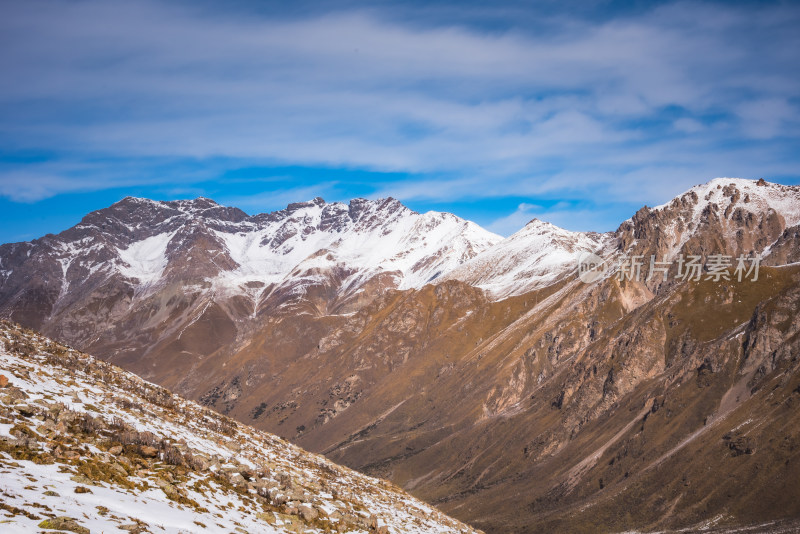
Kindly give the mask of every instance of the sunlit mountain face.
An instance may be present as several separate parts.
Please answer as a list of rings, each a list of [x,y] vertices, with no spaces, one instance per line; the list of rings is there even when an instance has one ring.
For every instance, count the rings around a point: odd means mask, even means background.
[[[780,0],[617,2],[452,1],[204,0],[30,0],[0,3],[0,478],[1,531],[256,532],[544,532],[800,532],[798,322],[800,266],[800,4]]]
[[[642,207],[612,232],[572,232],[536,218],[505,239],[446,212],[417,213],[392,198],[329,203],[319,198],[255,216],[205,198],[167,203],[132,197],[89,215],[64,233],[0,247],[0,314],[127,369],[239,421],[276,434],[342,464],[391,481],[456,518],[487,531],[695,529],[711,523],[720,531],[746,527],[786,533],[795,527],[794,470],[798,427],[793,407],[800,382],[797,364],[800,196],[799,188],[760,181],[722,178],[693,187],[657,208]]]

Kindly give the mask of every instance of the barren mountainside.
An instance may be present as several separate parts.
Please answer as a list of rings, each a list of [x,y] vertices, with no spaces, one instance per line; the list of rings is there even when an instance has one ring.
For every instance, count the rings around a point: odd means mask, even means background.
[[[394,200],[325,204],[320,199],[254,218],[204,199],[167,203],[130,199],[90,215],[76,228],[32,242],[0,246],[0,314],[106,359],[238,420],[275,433],[335,461],[390,480],[451,515],[489,532],[607,532],[694,529],[790,532],[800,515],[800,420],[800,316],[800,188],[724,177],[695,187],[659,207],[641,209],[611,233],[575,233],[535,220],[505,240],[447,214],[415,214]],[[678,277],[680,258],[729,256],[728,276],[714,280],[706,268],[696,280]],[[577,260],[591,251],[607,260],[608,272],[588,285],[577,278]],[[758,274],[738,280],[733,271],[738,257],[761,258]],[[644,269],[641,279],[619,278],[617,266],[636,256]],[[668,265],[666,276],[646,277],[651,257]]]

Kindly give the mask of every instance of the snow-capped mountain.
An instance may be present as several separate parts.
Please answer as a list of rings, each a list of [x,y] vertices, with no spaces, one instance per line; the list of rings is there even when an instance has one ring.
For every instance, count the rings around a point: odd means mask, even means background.
[[[778,265],[798,260],[799,253],[791,254],[784,242],[795,243],[794,230],[800,222],[800,188],[759,181],[731,178],[717,178],[707,183],[695,186],[668,202],[654,208],[643,208],[620,226],[616,232],[571,232],[535,218],[519,231],[477,256],[454,269],[440,280],[459,280],[484,289],[494,300],[523,294],[574,274],[581,256],[591,252],[613,261],[626,255],[657,256],[659,261],[672,260],[683,251],[702,254],[757,255],[765,259],[765,263]],[[773,249],[783,249],[781,255],[773,254]]]
[[[504,241],[447,214],[415,214],[393,200],[327,204],[318,199],[254,217],[205,199],[166,203],[131,198],[87,216],[81,224],[57,236],[0,247],[0,314],[124,367],[218,411],[284,437],[346,465],[391,480],[454,515],[493,532],[705,529],[709,524],[762,530],[763,522],[787,519],[790,532],[800,515],[797,465],[798,342],[800,289],[800,188],[726,178],[695,187],[656,209],[643,207],[613,233],[573,233],[536,220]],[[672,259],[678,254],[763,256],[759,281],[622,281],[612,275],[584,285],[574,276],[578,257],[589,250],[614,259],[632,255]]]
[[[303,294],[310,286],[331,284],[340,299],[354,294],[373,278],[381,276],[381,287],[418,288],[489,248],[501,238],[473,224],[445,212],[414,213],[393,198],[371,201],[357,198],[348,204],[328,203],[319,198],[309,202],[290,204],[285,210],[249,217],[237,208],[225,208],[204,197],[189,201],[160,202],[128,197],[106,209],[88,215],[79,225],[57,236],[47,236],[34,242],[4,245],[0,252],[3,270],[0,289],[6,299],[14,300],[13,291],[29,285],[29,273],[34,267],[43,277],[53,313],[66,306],[72,293],[106,284],[113,277],[139,297],[175,281],[220,296],[241,296],[249,299],[255,311],[266,298],[284,289],[293,294]]]
[[[311,283],[323,281],[327,272],[338,269],[351,273],[340,282],[343,288],[356,288],[377,274],[388,273],[394,278],[396,287],[402,289],[419,287],[491,246],[499,237],[451,214],[435,212],[417,214],[392,198],[375,201],[356,199],[348,204],[326,203],[320,197],[308,202],[290,204],[285,210],[230,222],[209,217],[206,209],[197,209],[197,205],[211,203],[206,199],[176,204],[182,215],[165,215],[164,224],[149,231],[153,233],[118,250],[117,270],[128,278],[137,280],[140,286],[152,284],[162,279],[169,262],[187,238],[186,224],[194,230],[206,230],[205,236],[216,249],[210,261],[218,267],[218,275],[208,279],[216,289],[235,294],[255,285],[267,288],[304,279]],[[131,201],[150,204],[155,209],[171,208],[173,203],[157,203],[137,198]]]
[[[772,210],[784,217],[787,226],[793,226],[800,223],[800,203],[798,203],[798,187],[772,183],[762,180],[753,180],[737,178],[721,178],[714,179],[704,184],[697,185],[666,203],[652,209],[658,211],[686,204],[685,198],[692,197],[691,222],[698,225],[707,206],[715,204],[723,211],[739,208],[751,213],[762,213]]]
[[[3,321],[0,326],[0,466],[3,533],[26,533],[41,529],[81,533],[121,531],[179,533],[220,532],[282,533],[287,532],[467,533],[475,531],[419,501],[389,483],[351,471],[263,432],[259,432],[175,395],[120,369]]]
[[[736,255],[745,254],[761,256],[768,263],[782,263],[775,258],[770,259],[771,249],[779,240],[783,232],[800,224],[800,187],[769,183],[762,179],[758,181],[732,178],[718,178],[706,183],[693,187],[670,201],[654,208],[643,208],[620,226],[616,233],[619,251],[630,247],[635,253],[648,252],[670,260],[683,250],[695,253]],[[648,251],[642,251],[637,242],[647,243]]]
[[[217,302],[230,301],[237,315],[255,317],[265,310],[293,305],[299,312],[325,315],[355,311],[387,288],[415,289],[432,282],[459,280],[484,289],[495,299],[526,293],[574,272],[579,257],[589,251],[609,255],[628,253],[673,258],[682,250],[768,255],[776,244],[783,259],[794,257],[780,239],[782,233],[800,223],[798,188],[749,180],[721,178],[696,186],[658,208],[643,208],[612,233],[571,232],[535,219],[506,240],[452,214],[435,212],[417,214],[392,198],[372,201],[357,198],[349,203],[327,203],[320,199],[290,205],[284,210],[252,216],[205,199],[165,202],[129,198],[86,216],[80,224],[56,236],[49,235],[32,242],[0,245],[0,313],[11,314],[36,327],[84,305],[88,295],[123,295],[129,306],[178,283],[182,292],[202,294]]]
[[[223,207],[209,199],[163,202],[129,197],[109,207],[89,214],[78,225],[57,235],[48,235],[34,241],[0,245],[0,314],[57,338],[120,363],[133,363],[138,373],[153,363],[153,379],[161,375],[160,369],[176,356],[193,362],[249,342],[251,330],[260,328],[272,318],[305,316],[324,317],[353,313],[389,289],[414,289],[425,284],[491,247],[501,238],[449,213],[416,213],[392,198],[371,201],[357,198],[348,204],[326,202],[321,199],[291,204],[281,211],[250,216],[236,208]]]
[[[456,268],[443,278],[443,280],[459,280],[487,291],[492,298],[499,299],[514,295],[519,295],[552,283],[567,274],[575,272],[581,255],[597,252],[608,244],[612,235],[589,232],[572,232],[534,218],[525,227],[497,244],[489,250]]]

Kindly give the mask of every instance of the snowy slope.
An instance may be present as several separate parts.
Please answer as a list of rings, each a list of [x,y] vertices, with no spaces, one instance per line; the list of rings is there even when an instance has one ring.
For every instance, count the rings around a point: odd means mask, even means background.
[[[454,533],[474,531],[413,498],[391,484],[356,473],[293,446],[272,435],[244,426],[114,367],[5,322],[0,322],[0,372],[9,382],[0,389],[0,519],[2,532],[28,532],[68,524],[74,532],[254,532],[328,532],[332,530],[352,532]]]
[[[450,272],[444,279],[453,279],[463,281],[486,290],[492,297],[498,299],[521,294],[549,284],[569,273],[575,272],[581,255],[600,250],[611,240],[611,235],[588,232],[572,232],[555,226],[549,223],[534,219],[519,231],[499,243],[489,250]]]
[[[797,187],[765,182],[760,186],[758,181],[738,178],[716,178],[706,183],[695,186],[668,202],[652,209],[662,210],[677,206],[685,196],[694,193],[698,199],[692,210],[692,221],[696,223],[700,220],[701,215],[706,206],[713,203],[724,209],[733,204],[754,213],[763,213],[771,209],[780,214],[785,220],[786,226],[792,226],[800,224],[800,200]],[[733,193],[733,188],[738,189],[738,196]],[[735,195],[737,201],[732,200]]]
[[[756,221],[775,212],[780,222],[780,230],[800,224],[800,187],[736,178],[717,178],[707,183],[695,186],[665,204],[655,207],[652,211],[669,217],[662,231],[671,241],[671,246],[666,255],[673,258],[687,241],[707,224],[711,215],[713,223],[721,226],[726,240],[734,243],[737,239],[736,233],[742,230],[745,214],[753,217]],[[768,253],[769,247],[756,251],[764,256]]]
[[[138,280],[140,284],[147,284],[157,282],[161,277],[168,263],[168,250],[171,242],[177,232],[170,232],[152,236],[132,243],[126,248],[118,250],[120,262],[114,265],[124,277]]]
[[[716,226],[715,238],[734,244],[734,250],[765,252],[785,228],[800,224],[800,195],[798,188],[743,179],[719,178],[691,189],[660,207],[642,209],[612,234],[570,232],[536,219],[506,240],[452,214],[436,212],[416,213],[394,199],[354,199],[347,204],[315,200],[291,204],[282,210],[252,216],[204,198],[166,202],[129,198],[91,214],[70,230],[26,243],[0,245],[0,315],[10,316],[16,310],[45,310],[29,324],[39,325],[82,310],[98,299],[111,303],[121,295],[132,294],[131,301],[109,308],[119,314],[168,286],[215,301],[244,297],[247,302],[235,305],[255,316],[272,306],[294,306],[308,294],[315,300],[311,314],[350,313],[387,288],[414,289],[433,282],[456,279],[481,287],[497,298],[520,294],[557,280],[575,268],[578,258],[586,252],[626,253],[641,239],[657,234],[658,254],[673,258],[697,233]],[[606,249],[615,239],[623,243],[615,249]],[[750,239],[747,234],[758,235],[762,240]]]
[[[502,238],[471,223],[448,213],[430,212],[420,215],[392,199],[372,201],[354,200],[349,206],[341,203],[326,203],[316,199],[310,202],[292,205],[282,217],[248,223],[249,227],[236,232],[216,231],[215,235],[225,243],[225,248],[239,267],[222,273],[215,281],[216,287],[234,291],[250,282],[260,282],[266,285],[287,283],[299,275],[314,282],[314,275],[336,268],[353,273],[341,283],[343,287],[351,287],[381,272],[392,273],[396,278],[396,286],[401,289],[419,287],[487,249]]]
[[[589,252],[596,253],[613,263],[618,259],[637,250],[640,235],[644,244],[652,242],[665,246],[658,253],[659,257],[674,258],[688,241],[704,234],[718,236],[722,242],[746,251],[752,249],[763,256],[769,253],[771,243],[787,228],[800,224],[800,187],[730,178],[718,178],[694,187],[669,202],[651,209],[644,208],[634,217],[624,222],[615,233],[571,232],[535,219],[518,232],[456,268],[439,280],[457,279],[484,288],[495,300],[521,294],[549,284],[575,272],[581,256]],[[727,252],[711,239],[708,246],[720,253]]]
[[[416,213],[392,198],[373,200],[355,199],[348,203],[327,203],[321,199],[291,204],[281,211],[250,216],[235,208],[223,207],[208,199],[162,202],[129,197],[103,210],[90,213],[78,225],[58,235],[49,235],[35,241],[0,246],[0,308],[26,297],[32,279],[42,285],[46,300],[36,305],[52,317],[77,302],[101,295],[104,300],[120,294],[120,286],[127,286],[135,296],[144,298],[171,284],[207,293],[213,298],[245,296],[255,308],[268,296],[285,293],[303,294],[309,287],[321,284],[343,299],[353,295],[375,276],[383,276],[379,287],[418,288],[446,273],[503,239],[451,214],[435,212]]]

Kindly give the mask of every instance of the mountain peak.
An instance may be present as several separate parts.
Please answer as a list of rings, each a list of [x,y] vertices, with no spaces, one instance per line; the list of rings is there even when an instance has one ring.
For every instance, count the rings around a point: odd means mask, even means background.
[[[222,206],[215,201],[209,198],[201,196],[191,199],[184,199],[164,201],[132,196],[128,196],[106,208],[96,211],[101,213],[107,210],[115,212],[130,212],[145,209],[168,210],[176,210],[190,214],[198,213],[207,210],[211,210],[219,208],[227,209]]]
[[[190,199],[170,201],[165,202],[164,204],[178,206],[176,207],[187,209],[205,209],[219,207],[221,205],[209,198],[201,196],[194,199]]]
[[[158,201],[128,196],[113,205],[86,215],[80,224],[36,245],[36,256],[46,265],[46,286],[54,288],[48,304],[58,308],[75,295],[91,294],[101,286],[117,295],[119,283],[143,298],[175,283],[224,298],[243,297],[251,302],[255,313],[271,294],[280,302],[298,300],[309,288],[330,285],[326,290],[331,301],[345,301],[371,281],[375,289],[420,287],[494,245],[500,238],[453,215],[420,215],[392,197],[373,199],[356,198],[347,203],[325,201],[321,196],[305,202],[292,203],[282,210],[250,216],[237,208],[225,207],[205,197],[184,200]],[[27,269],[44,272],[39,259],[31,260],[27,255],[7,275],[0,290],[11,292],[26,284]],[[358,302],[369,300],[361,295]]]
[[[658,211],[692,208],[692,218],[695,225],[707,207],[713,205],[722,212],[739,209],[752,213],[765,213],[773,210],[784,219],[786,226],[793,226],[800,223],[800,203],[797,199],[800,195],[800,186],[790,186],[768,182],[762,178],[758,180],[722,177],[713,179],[703,184],[696,185],[664,204],[654,207],[651,211]]]
[[[306,208],[319,207],[327,205],[325,201],[322,197],[316,197],[311,200],[303,202],[299,202],[289,203],[287,206],[286,211],[290,213]]]
[[[130,208],[137,207],[141,207],[149,205],[160,205],[161,202],[154,200],[142,197],[131,196],[127,196],[122,199],[112,204],[109,208],[127,207]]]
[[[551,283],[573,271],[580,256],[586,253],[599,251],[610,238],[609,234],[600,234],[592,232],[572,232],[536,218],[534,218],[521,229],[498,243],[489,250],[465,263],[443,278],[459,280],[486,290],[494,298],[499,299],[528,292]]]
[[[534,218],[527,223],[524,227],[510,236],[509,239],[521,240],[544,237],[562,239],[569,239],[573,238],[578,239],[582,236],[587,235],[596,235],[596,232],[581,232],[568,230],[538,218]]]
[[[556,229],[559,230],[563,230],[563,229],[547,221],[544,221],[536,217],[528,222],[520,231],[525,230],[534,230],[543,229],[552,230]]]

